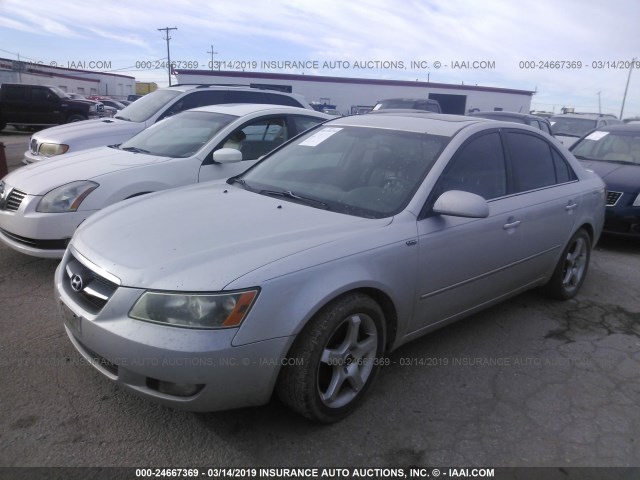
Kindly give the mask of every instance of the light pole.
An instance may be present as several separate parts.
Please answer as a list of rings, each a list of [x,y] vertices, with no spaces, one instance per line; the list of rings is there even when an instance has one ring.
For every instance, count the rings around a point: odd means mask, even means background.
[[[631,62],[629,73],[627,81],[623,98],[621,110],[620,115],[620,120],[624,119],[623,118],[623,114],[627,93],[629,84],[632,71],[637,58],[633,58]]]
[[[177,30],[177,27],[167,27],[163,28],[156,29],[159,31],[165,31],[166,37],[165,39],[167,43],[167,54],[168,70],[168,74],[169,86],[171,86],[171,73],[172,67],[171,69],[170,53],[169,42],[171,38],[169,35],[169,31],[172,30]]]

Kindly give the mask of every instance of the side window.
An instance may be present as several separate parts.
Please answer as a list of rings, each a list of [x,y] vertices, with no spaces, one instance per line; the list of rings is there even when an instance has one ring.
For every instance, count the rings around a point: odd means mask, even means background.
[[[262,119],[250,123],[235,131],[225,139],[219,148],[234,148],[241,151],[243,160],[254,160],[274,149],[288,139],[288,134],[285,118],[273,117],[272,118]]]
[[[529,125],[534,128],[541,129],[540,123],[535,119],[531,119]]]
[[[8,100],[25,100],[26,96],[26,89],[21,87],[8,86],[4,86],[2,89],[3,97]]]
[[[540,121],[541,129],[541,130],[549,134],[549,135],[553,135],[552,134],[550,130],[549,126],[546,122],[542,121],[541,123]]]
[[[473,139],[462,148],[451,161],[441,177],[435,190],[437,196],[449,190],[461,190],[477,194],[488,200],[506,195],[507,191],[507,177],[503,151],[499,133],[493,132]]]
[[[325,121],[325,119],[321,118],[301,116],[290,116],[297,134],[309,129],[316,125]]]
[[[44,88],[32,88],[31,92],[31,96],[32,100],[36,101],[41,102],[49,101],[53,96],[52,92],[48,89]]]
[[[220,104],[225,103],[225,90],[211,90],[205,91],[193,92],[183,96],[174,103],[162,116],[163,119],[189,109],[203,106]]]
[[[516,183],[516,191],[522,192],[553,185],[556,183],[556,178],[555,165],[551,152],[551,148],[547,142],[533,135],[509,131],[505,136],[514,172]]]
[[[575,174],[571,168],[559,153],[558,153],[552,148],[551,150],[553,158],[556,177],[557,183],[563,183],[571,181],[578,179]]]

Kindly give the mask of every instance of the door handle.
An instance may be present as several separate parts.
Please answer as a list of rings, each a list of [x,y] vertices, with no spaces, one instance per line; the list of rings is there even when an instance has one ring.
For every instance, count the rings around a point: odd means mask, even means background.
[[[503,228],[503,229],[507,230],[519,226],[521,222],[520,220],[516,220],[516,221],[511,222],[504,225]]]
[[[576,203],[570,203],[565,206],[565,210],[570,211],[577,207],[579,205]]]

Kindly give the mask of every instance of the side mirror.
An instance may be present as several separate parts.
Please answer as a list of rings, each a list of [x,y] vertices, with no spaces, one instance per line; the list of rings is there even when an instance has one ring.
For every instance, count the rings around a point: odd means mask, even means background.
[[[489,214],[489,207],[487,201],[479,195],[464,191],[456,190],[452,190],[443,193],[436,201],[433,208],[434,212],[442,215],[446,215],[469,218],[486,218]]]
[[[232,148],[221,148],[223,149],[216,150],[213,154],[213,161],[220,163],[234,163],[242,161],[242,154],[239,150]]]

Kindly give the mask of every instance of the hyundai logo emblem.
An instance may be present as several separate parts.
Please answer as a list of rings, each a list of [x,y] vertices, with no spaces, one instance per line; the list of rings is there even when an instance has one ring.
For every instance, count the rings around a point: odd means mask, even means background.
[[[83,284],[83,280],[81,276],[77,274],[75,274],[71,277],[71,281],[70,281],[72,289],[77,292],[79,292],[83,289],[84,285]]]

